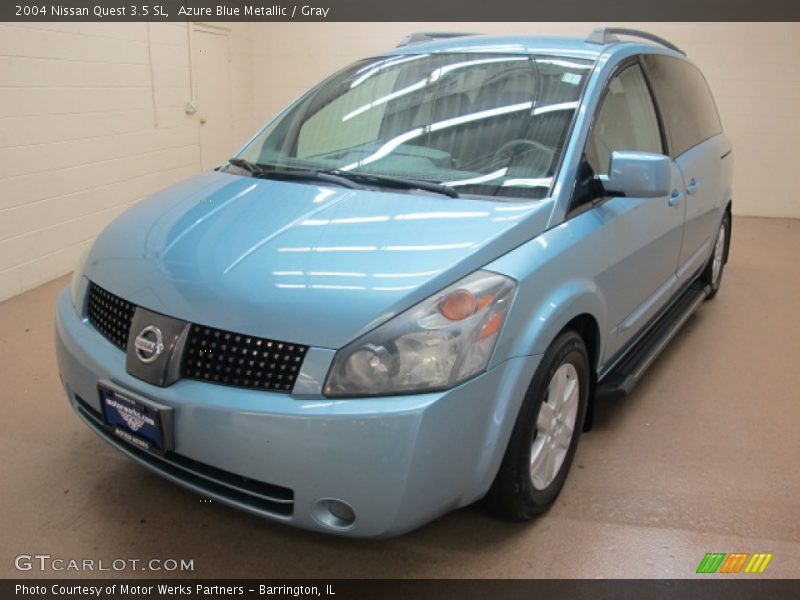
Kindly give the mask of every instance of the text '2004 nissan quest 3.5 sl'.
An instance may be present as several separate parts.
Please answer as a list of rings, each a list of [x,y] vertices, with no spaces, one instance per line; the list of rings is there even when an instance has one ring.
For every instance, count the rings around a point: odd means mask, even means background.
[[[408,531],[446,512],[482,499],[508,519],[526,520],[548,509],[564,484],[581,431],[590,425],[593,401],[627,394],[698,304],[717,293],[727,256],[731,227],[731,150],[706,82],[697,68],[671,43],[640,31],[598,28],[586,39],[415,34],[384,55],[357,62],[320,83],[272,120],[228,163],[158,193],[119,216],[100,234],[57,303],[57,355],[68,399],[84,423],[114,447],[159,474],[208,497],[268,518],[311,529],[355,536],[386,536]]]

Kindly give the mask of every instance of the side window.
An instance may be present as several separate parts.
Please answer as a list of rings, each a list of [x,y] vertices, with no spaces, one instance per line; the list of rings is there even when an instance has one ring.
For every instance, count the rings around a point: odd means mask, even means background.
[[[607,174],[611,155],[615,151],[637,151],[663,153],[663,147],[657,117],[647,84],[639,65],[634,65],[627,68],[610,81],[585,150],[586,158],[595,175]]]
[[[721,125],[717,109],[705,79],[696,67],[680,59],[659,55],[649,55],[644,57],[644,62],[662,112],[671,143],[673,156],[677,156],[696,145],[721,132]]]
[[[595,179],[596,175],[607,174],[611,156],[614,151],[639,151],[657,153],[664,153],[659,123],[649,89],[640,66],[636,64],[626,68],[609,82],[606,93],[595,119],[578,172],[570,210],[575,210],[597,198],[600,192]]]

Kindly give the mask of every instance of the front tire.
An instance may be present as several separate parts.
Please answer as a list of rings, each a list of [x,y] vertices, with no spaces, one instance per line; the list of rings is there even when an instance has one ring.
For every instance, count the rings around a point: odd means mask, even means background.
[[[494,482],[487,496],[487,503],[498,515],[517,521],[529,520],[547,510],[557,497],[565,481],[574,456],[585,416],[590,384],[590,369],[587,351],[582,338],[572,330],[558,336],[546,351],[534,376],[519,413],[503,460]]]

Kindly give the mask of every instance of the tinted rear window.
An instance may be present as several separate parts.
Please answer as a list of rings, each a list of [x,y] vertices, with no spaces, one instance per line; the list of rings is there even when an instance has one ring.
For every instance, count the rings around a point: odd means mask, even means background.
[[[722,128],[716,107],[705,79],[697,68],[681,59],[658,55],[647,55],[643,57],[670,138],[672,155],[677,156],[696,145],[721,132]]]

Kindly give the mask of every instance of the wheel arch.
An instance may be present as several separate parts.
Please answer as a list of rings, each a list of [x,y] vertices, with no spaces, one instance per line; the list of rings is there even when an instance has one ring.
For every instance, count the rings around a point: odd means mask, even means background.
[[[603,363],[607,317],[606,303],[601,291],[592,280],[577,279],[568,281],[552,290],[532,305],[512,308],[511,314],[512,320],[507,325],[513,334],[501,342],[506,356],[542,355],[558,336],[566,330],[573,330],[581,336],[586,346],[590,368],[590,391],[584,430],[591,426],[593,415],[593,393],[597,380],[597,375]],[[517,419],[517,414],[509,414],[508,418]]]
[[[726,240],[724,252],[724,262],[727,263],[729,258],[729,254],[732,236],[732,228],[733,224],[732,213],[732,199],[729,199],[726,205],[724,210],[728,217],[728,236]]]
[[[589,362],[590,374],[588,401],[583,426],[583,431],[588,431],[592,428],[594,413],[594,392],[597,382],[598,365],[600,359],[601,335],[598,323],[594,316],[588,313],[583,313],[570,320],[559,333],[566,331],[574,331],[582,338],[587,351]]]
[[[506,357],[542,354],[561,332],[570,327],[582,334],[586,332],[588,343],[592,345],[590,355],[595,369],[601,366],[605,340],[602,332],[606,330],[607,316],[606,302],[598,286],[592,280],[576,279],[565,282],[543,295],[538,295],[535,302],[522,304],[516,301],[509,314],[509,319],[504,328],[504,335],[498,343],[498,356]]]
[[[568,330],[572,330],[579,334],[583,340],[586,347],[589,359],[589,363],[593,373],[596,374],[600,352],[600,331],[599,326],[595,317],[589,313],[583,313],[573,318],[563,327],[559,333]]]

